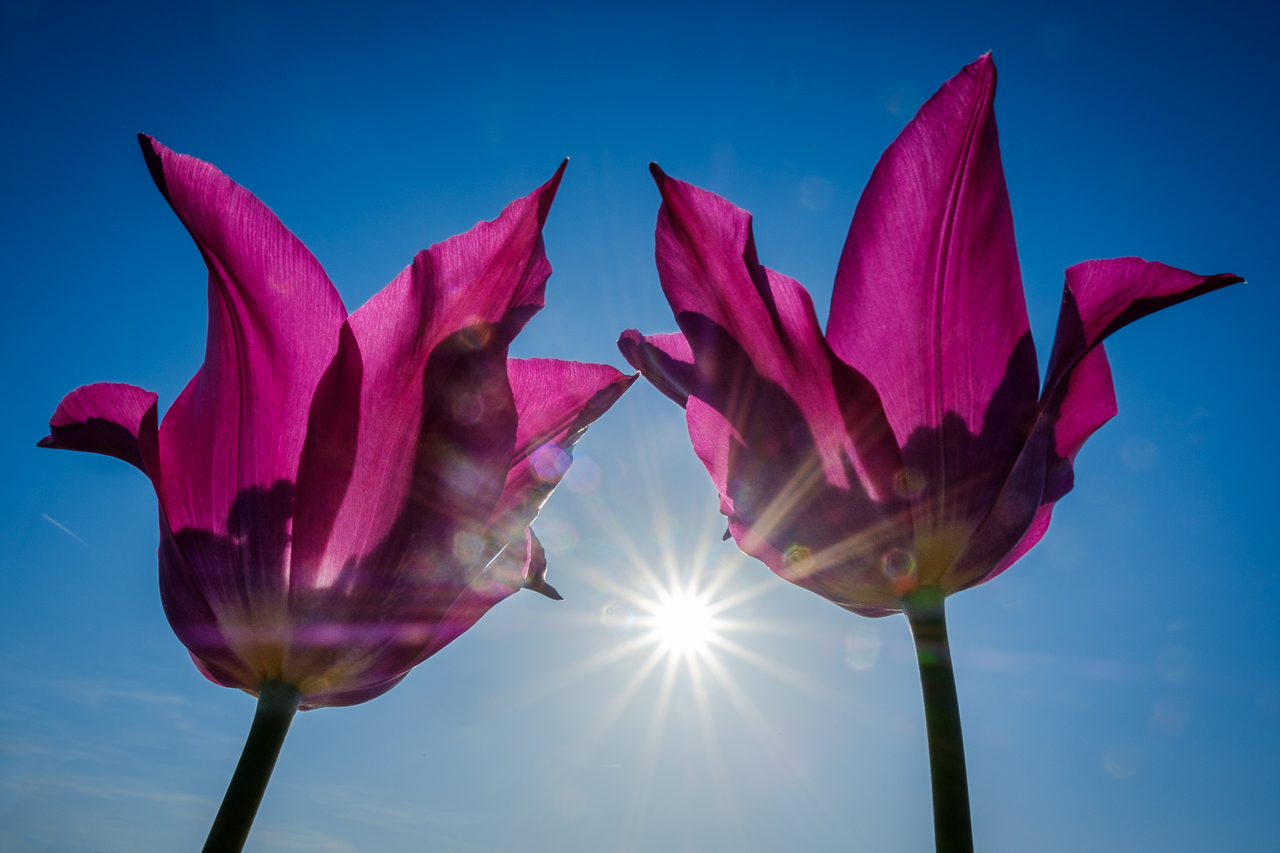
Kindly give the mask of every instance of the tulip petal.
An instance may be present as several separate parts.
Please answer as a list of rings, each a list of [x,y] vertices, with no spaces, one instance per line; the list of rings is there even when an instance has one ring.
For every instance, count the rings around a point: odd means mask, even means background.
[[[694,448],[721,494],[721,508],[740,547],[786,578],[843,604],[859,602],[854,589],[879,576],[878,562],[885,552],[910,540],[913,525],[892,485],[902,460],[874,389],[866,379],[835,357],[823,339],[809,295],[798,283],[757,263],[749,215],[718,197],[667,177],[653,167],[664,201],[659,215],[657,260],[661,281],[693,358],[693,370],[675,380],[689,389],[685,413]],[[668,338],[665,349],[678,351]]]
[[[513,359],[507,361],[508,374],[519,418],[513,464],[513,468],[528,461],[537,449],[552,441],[563,447],[576,441],[588,426],[604,414],[637,379],[637,375],[627,375],[608,365],[545,358]]]
[[[644,336],[636,330],[627,330],[620,337],[617,344],[624,357],[635,368],[659,391],[683,407],[686,403],[695,380],[693,353],[687,341],[681,333]]]
[[[330,692],[320,692],[304,698],[299,706],[299,710],[312,710],[322,707],[345,707],[364,703],[384,694],[400,683],[407,676],[408,670],[389,679],[355,689]]]
[[[129,463],[150,476],[158,489],[160,469],[158,455],[157,394],[131,385],[112,383],[97,383],[80,387],[67,394],[59,404],[50,420],[50,434],[39,442],[38,447],[73,450],[108,455]]]
[[[1125,325],[1159,310],[1242,281],[1241,277],[1232,274],[1200,275],[1155,262],[1148,262],[1134,256],[1114,259],[1087,261],[1068,268],[1056,334],[1047,372],[1042,401],[1047,401],[1057,385],[1089,350]]]
[[[1044,492],[1041,500],[1045,503],[1056,502],[1074,486],[1073,463],[1080,448],[1093,433],[1119,412],[1111,372],[1104,345],[1099,343],[1074,364],[1064,380],[1055,383],[1051,396],[1047,399],[1041,419],[1047,422],[1052,433],[1052,441],[1048,449]]]
[[[464,600],[479,608],[483,597],[467,591],[493,555],[486,546],[486,527],[503,492],[516,446],[519,421],[508,373],[507,348],[512,338],[539,307],[550,267],[543,251],[541,231],[564,166],[544,187],[510,205],[499,218],[421,252],[401,275],[349,318],[361,368],[357,429],[336,431],[326,440],[345,460],[355,438],[351,476],[335,476],[326,488],[331,499],[346,485],[336,516],[328,503],[317,501],[315,534],[291,584],[290,615],[294,625],[285,661],[285,673],[346,672],[351,684],[378,682],[401,675],[438,642],[439,623]],[[321,406],[318,392],[316,412],[352,401],[354,382],[335,382],[333,402]],[[340,684],[299,685],[310,701]],[[321,549],[322,530],[330,531]]]
[[[1058,385],[1009,480],[1004,498],[974,537],[979,546],[966,555],[966,565],[955,573],[945,588],[950,592],[983,583],[1002,573],[1030,550],[1047,533],[1055,503],[1072,488],[1074,481],[1072,466],[1077,453],[1089,436],[1114,416],[1118,411],[1110,369],[1104,347],[1100,343],[1077,363],[1065,382]],[[1035,511],[1028,510],[1033,503],[1030,488],[1018,487],[1035,476],[1043,483]],[[1031,468],[1037,473],[1029,476],[1022,472]]]
[[[858,204],[838,268],[826,338],[839,357],[866,376],[877,389],[900,445],[909,477],[918,485],[912,499],[917,521],[926,531],[983,518],[1002,487],[1002,476],[1013,466],[1034,418],[1039,375],[1030,335],[993,108],[997,72],[989,54],[964,68],[929,100],[881,157]]]
[[[207,163],[173,152],[149,137],[139,137],[152,178],[196,243],[209,269],[209,331],[204,365],[168,411],[160,428],[160,457],[166,473],[159,500],[187,564],[215,610],[245,614],[276,607],[282,594],[293,492],[312,396],[336,349],[346,309],[317,261],[258,199]]]
[[[492,554],[511,540],[531,522],[570,466],[573,448],[589,426],[612,406],[638,377],[623,374],[610,366],[548,359],[508,359],[507,367],[519,420],[515,450],[503,493],[490,519],[486,538],[493,542]]]
[[[296,674],[300,691],[311,697],[305,674],[329,671],[350,672],[361,681],[379,681],[408,669],[434,635],[438,623],[486,564],[484,527],[504,488],[518,422],[506,373],[506,344],[492,333],[488,344],[477,347],[474,326],[436,345],[421,373],[419,425],[407,467],[408,491],[380,542],[367,552],[336,562],[332,546],[345,544],[342,527],[358,495],[360,456],[372,420],[362,417],[355,473],[337,518],[322,566],[291,587],[290,618],[294,626],[285,664],[286,680]],[[366,526],[379,522],[378,516],[360,518]],[[307,626],[336,626],[311,632]]]
[[[661,283],[695,361],[693,394],[712,404],[739,430],[772,415],[757,395],[760,380],[789,399],[799,419],[785,428],[805,432],[821,466],[821,475],[840,490],[854,487],[846,469],[855,468],[859,488],[877,498],[892,494],[892,477],[900,468],[898,454],[874,388],[858,373],[836,359],[822,336],[811,299],[801,284],[758,264],[749,214],[716,195],[668,177],[654,164],[650,167],[663,197],[657,228],[657,262]],[[679,345],[669,339],[665,343],[679,355]]]
[[[332,532],[325,557],[326,571],[336,571],[353,559],[386,552],[393,525],[401,525],[398,537],[419,535],[397,521],[411,504],[433,504],[448,516],[481,512],[481,503],[464,495],[476,484],[485,492],[500,490],[508,472],[515,441],[516,421],[505,368],[506,348],[512,337],[543,304],[543,289],[550,272],[540,232],[563,172],[563,164],[553,178],[533,193],[509,205],[499,217],[419,253],[409,268],[350,317],[364,365],[359,438],[354,472]],[[435,443],[437,462],[458,476],[440,477],[420,462],[424,446]],[[458,445],[441,446],[439,431],[455,432]],[[504,426],[492,435],[480,427],[497,417]],[[483,526],[494,506],[491,500],[477,522]]]
[[[162,512],[160,516],[159,575],[159,589],[163,609],[177,637],[188,650],[201,673],[216,684],[248,690],[255,690],[264,679],[264,673],[260,672],[234,648],[228,634],[223,628],[201,585],[202,579],[192,570]],[[181,532],[185,540],[198,536],[205,540],[217,540],[213,535],[189,529]],[[188,549],[199,553],[207,543],[203,541],[186,541]]]
[[[496,604],[522,588],[529,588],[553,598],[559,598],[553,587],[545,583],[545,551],[531,530],[526,527],[493,559],[480,569],[466,586],[435,585],[433,597],[419,594],[417,607],[399,607],[403,615],[415,611],[417,618],[381,619],[389,629],[381,632],[387,641],[373,649],[360,675],[360,683],[391,683],[445,647],[471,627]],[[335,658],[350,654],[351,648],[330,648],[324,651]],[[417,589],[420,594],[430,588]],[[333,704],[326,698],[322,704]]]
[[[325,549],[354,471],[360,428],[360,408],[363,361],[349,322],[342,325],[338,350],[318,386],[309,411],[307,431],[299,465],[292,534],[290,586],[305,588],[315,584],[315,574],[322,568]]]
[[[546,580],[547,564],[545,550],[540,541],[530,528],[526,528],[526,557],[522,572],[523,578],[523,587],[553,600],[563,600],[563,596],[551,585]]]
[[[1035,430],[1009,479],[1006,491],[1014,493],[1019,509],[995,511],[973,537],[979,546],[966,555],[965,564],[954,573],[947,587],[949,591],[966,588],[988,580],[1003,572],[1040,540],[1049,527],[1053,507],[1074,485],[1073,461],[1087,439],[1118,412],[1114,386],[1103,340],[1115,331],[1147,314],[1243,280],[1231,274],[1204,276],[1132,257],[1080,263],[1067,270],[1061,311]],[[1035,513],[1026,512],[1025,502],[1029,491],[1017,489],[1016,482],[1027,479],[1022,472],[1042,465],[1043,486]],[[1026,517],[1020,525],[1011,521],[1020,514]]]
[[[1041,420],[1048,420],[1054,438],[1048,463],[1043,502],[1052,503],[1070,491],[1073,484],[1072,461],[1085,440],[1117,412],[1114,389],[1102,341],[1116,330],[1155,311],[1244,280],[1232,274],[1199,275],[1155,262],[1130,257],[1079,263],[1067,269],[1059,320],[1040,404]]]
[[[487,584],[497,582],[513,590],[530,589],[554,600],[564,600],[546,581],[547,563],[545,549],[531,528],[526,527],[511,540],[490,563],[482,574],[472,585],[482,588]]]

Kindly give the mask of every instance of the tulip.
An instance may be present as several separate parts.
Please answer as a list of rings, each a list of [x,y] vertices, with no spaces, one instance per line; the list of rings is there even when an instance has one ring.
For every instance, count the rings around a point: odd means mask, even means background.
[[[919,651],[929,739],[938,850],[972,850],[961,733],[944,616],[944,596],[989,580],[1007,569],[1045,534],[1053,507],[1073,486],[1073,460],[1087,437],[1118,412],[1103,339],[1123,326],[1154,311],[1239,281],[1235,275],[1202,276],[1134,258],[1084,262],[1068,269],[1056,336],[1042,388],[1024,299],[993,110],[996,72],[989,54],[964,68],[929,100],[881,157],[858,204],[838,268],[825,337],[805,288],[758,263],[749,214],[723,199],[651,169],[663,199],[658,218],[656,259],[661,283],[681,333],[646,337],[631,329],[618,340],[621,351],[659,390],[685,407],[692,444],[718,490],[730,537],[780,576],[865,617],[905,611]]]
[[[382,694],[476,622],[489,608],[522,587],[559,599],[547,581],[544,551],[529,526],[567,467],[574,444],[635,379],[604,365],[506,357],[510,342],[541,305],[549,272],[541,231],[563,171],[490,221],[418,253],[409,267],[351,316],[316,259],[258,199],[210,165],[139,136],[150,175],[197,245],[209,270],[209,330],[204,364],[158,423],[157,395],[130,385],[94,384],[72,391],[58,406],[41,446],[109,454],[132,464],[151,478],[160,506],[159,570],[162,605],[172,627],[202,673],[215,683],[259,695],[258,707],[246,748],[204,850],[240,850],[295,710],[360,703]]]

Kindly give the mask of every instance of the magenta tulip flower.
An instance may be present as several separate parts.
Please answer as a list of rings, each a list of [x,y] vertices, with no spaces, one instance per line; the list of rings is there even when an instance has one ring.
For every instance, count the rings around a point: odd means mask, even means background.
[[[549,273],[541,231],[565,166],[547,184],[507,207],[498,218],[422,251],[396,279],[351,316],[316,259],[258,199],[210,165],[139,136],[152,178],[194,240],[209,269],[209,327],[205,363],[158,423],[157,395],[129,385],[95,384],[72,391],[58,406],[41,446],[107,454],[131,463],[150,477],[160,505],[160,596],[171,626],[209,680],[260,696],[249,742],[205,850],[240,850],[294,709],[355,704],[379,696],[476,622],[492,606],[522,587],[560,598],[545,579],[545,555],[529,525],[565,471],[575,442],[634,380],[609,366],[506,356],[511,340],[541,306]]]
[[[1118,411],[1103,340],[1121,327],[1154,311],[1239,281],[1235,275],[1203,276],[1134,258],[1085,262],[1068,269],[1057,333],[1042,388],[1024,298],[993,110],[996,72],[989,54],[966,67],[929,100],[880,159],[857,207],[839,265],[825,336],[804,287],[758,263],[749,213],[710,193],[652,171],[663,198],[656,234],[659,278],[682,333],[647,337],[628,330],[618,342],[623,353],[658,389],[685,407],[693,445],[717,487],[730,533],[740,547],[784,578],[858,614],[875,617],[905,610],[920,650],[934,778],[935,820],[940,850],[971,850],[963,755],[943,610],[944,596],[991,579],[1009,567],[1045,534],[1054,504],[1073,487],[1072,463],[1084,440]]]

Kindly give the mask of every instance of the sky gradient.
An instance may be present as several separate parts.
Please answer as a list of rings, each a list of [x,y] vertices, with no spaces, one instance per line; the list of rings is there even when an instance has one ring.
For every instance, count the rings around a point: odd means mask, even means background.
[[[824,320],[841,247],[859,194],[880,153],[934,88],[988,49],[1001,73],[996,108],[1033,332],[1045,364],[1066,266],[1084,259],[1133,254],[1203,273],[1236,272],[1250,281],[1157,314],[1107,341],[1121,413],[1086,444],[1046,539],[1005,575],[948,601],[978,847],[985,851],[1271,851],[1280,832],[1280,550],[1276,538],[1278,318],[1277,10],[1260,4],[1086,3],[1039,12],[1024,4],[827,4],[463,5],[219,4],[219,10],[7,0],[0,8],[0,97],[9,132],[0,137],[0,275],[10,320],[0,344],[7,415],[0,425],[0,852],[157,853],[200,846],[242,746],[254,700],[205,681],[165,623],[156,586],[156,505],[147,480],[117,460],[36,449],[61,395],[88,381],[125,381],[159,392],[163,412],[202,362],[206,325],[204,263],[147,174],[135,133],[211,162],[264,200],[318,257],[352,311],[431,244],[468,229],[570,163],[544,232],[552,273],[545,308],[516,340],[511,353],[624,364],[613,343],[621,330],[674,331],[652,259],[658,195],[645,168],[650,161],[753,212],[760,262],[807,285]],[[931,850],[929,783],[919,685],[905,619],[863,620],[787,583],[719,539],[725,525],[678,408],[642,381],[589,432],[570,476],[536,522],[563,603],[520,592],[386,695],[365,705],[297,716],[246,851],[566,851],[712,853]],[[705,659],[676,661],[644,638],[645,603],[694,583],[723,605],[720,647]]]

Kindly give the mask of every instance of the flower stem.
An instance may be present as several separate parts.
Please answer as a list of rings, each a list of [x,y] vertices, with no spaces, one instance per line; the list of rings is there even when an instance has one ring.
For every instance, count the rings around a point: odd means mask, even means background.
[[[301,695],[293,686],[277,681],[267,681],[260,687],[257,707],[243,752],[203,848],[203,853],[240,853],[245,843],[292,719],[298,707]]]
[[[944,608],[945,594],[938,588],[926,587],[909,594],[904,600],[904,611],[910,625],[917,653],[923,693],[930,760],[936,846],[937,853],[972,853],[973,847],[969,801],[959,708],[946,628]]]

